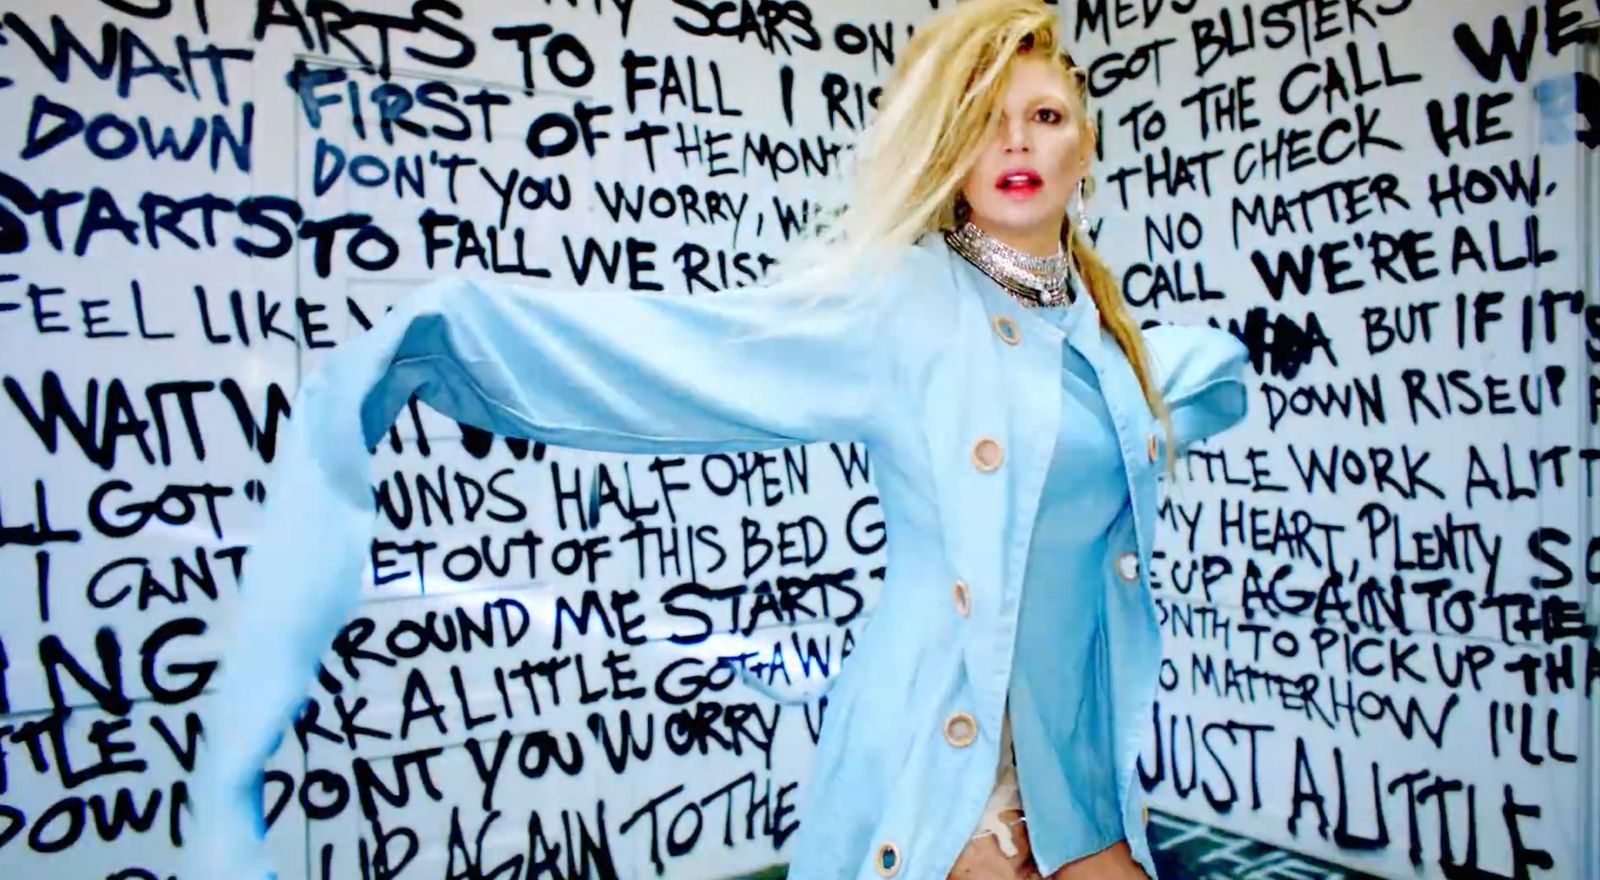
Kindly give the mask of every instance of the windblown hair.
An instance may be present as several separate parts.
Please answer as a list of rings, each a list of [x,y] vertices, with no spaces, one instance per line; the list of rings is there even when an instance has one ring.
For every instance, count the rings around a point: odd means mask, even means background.
[[[855,144],[843,209],[817,226],[779,265],[769,279],[776,286],[800,284],[826,290],[860,270],[883,265],[882,253],[917,242],[926,233],[956,225],[956,198],[968,173],[999,126],[999,101],[1016,58],[1023,55],[1042,55],[1058,63],[1088,137],[1093,135],[1085,77],[1060,38],[1057,11],[1039,0],[964,0],[937,13],[916,30],[893,67],[874,115]],[[1135,320],[1125,306],[1117,280],[1094,249],[1086,231],[1064,216],[1060,236],[1098,309],[1101,322],[1131,363],[1147,402],[1167,433],[1167,469],[1174,467],[1170,413],[1152,379],[1147,351]]]

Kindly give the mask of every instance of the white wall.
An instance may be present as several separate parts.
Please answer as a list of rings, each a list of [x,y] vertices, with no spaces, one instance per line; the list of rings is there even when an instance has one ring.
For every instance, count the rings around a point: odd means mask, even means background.
[[[0,877],[167,877],[176,870],[186,764],[202,724],[215,625],[235,592],[285,401],[313,359],[423,280],[449,272],[519,274],[531,285],[655,288],[670,296],[749,282],[785,246],[783,215],[826,199],[876,83],[926,4],[780,3],[764,25],[708,16],[698,2],[370,3],[317,17],[305,3],[75,0],[42,8],[12,0],[0,18],[0,252],[0,449]],[[1550,49],[1541,6],[1527,74],[1478,72],[1451,36],[1487,42],[1505,3],[1389,2],[1398,12],[1350,32],[1340,6],[1312,42],[1212,56],[1218,8],[1169,2],[1128,8],[1067,6],[1101,89],[1100,240],[1146,318],[1229,322],[1259,351],[1249,423],[1190,458],[1167,515],[1159,564],[1171,673],[1144,766],[1158,808],[1381,874],[1444,876],[1447,862],[1507,876],[1586,877],[1585,828],[1592,828],[1595,649],[1581,638],[1512,628],[1525,602],[1549,625],[1592,607],[1588,489],[1593,411],[1585,346],[1594,234],[1579,227],[1583,120],[1573,108],[1577,46]],[[425,412],[404,415],[374,463],[374,486],[396,502],[381,520],[364,607],[271,769],[272,845],[289,877],[528,877],[542,861],[562,876],[729,876],[788,860],[819,718],[763,700],[731,672],[740,665],[780,686],[818,679],[844,656],[877,598],[879,515],[860,447],[820,444],[759,456],[634,458],[490,441]],[[1394,149],[1235,179],[1234,157],[1285,129],[1318,131],[1361,113]],[[1405,202],[1352,219],[1315,205],[1274,229],[1233,221],[1232,204],[1388,175]],[[1290,113],[1278,98],[1300,63],[1345,65],[1350,50],[1374,80],[1383,56],[1400,82]],[[1530,173],[1537,156],[1541,188],[1528,200],[1491,188],[1486,203],[1428,205],[1429,175]],[[1451,267],[1455,231],[1515,259],[1531,217],[1553,258],[1534,268]],[[1248,76],[1249,124],[1204,128],[1184,96]],[[1221,152],[1172,190],[1112,183],[1116,169],[1157,167],[1175,156]],[[1336,265],[1278,297],[1257,268],[1309,247]],[[1383,394],[1383,416],[1303,411],[1314,396],[1358,382]],[[1469,141],[1441,150],[1429,131],[1428,104],[1468,100]],[[1395,309],[1427,311],[1430,334],[1383,345]],[[1296,464],[1350,450],[1334,487],[1301,478]],[[1374,612],[1373,589],[1398,579],[1406,631]],[[1375,270],[1372,254],[1411,232],[1424,255]],[[1506,414],[1470,410],[1467,389],[1504,381]],[[1506,668],[1525,656],[1540,667],[1572,658],[1570,684]],[[1371,638],[1371,673],[1347,669],[1344,644]],[[618,188],[663,216],[612,216]],[[1180,279],[1183,297],[1151,294],[1154,270]],[[1523,375],[1547,407],[1537,419],[1519,405]],[[1301,599],[1339,572],[1320,617]],[[1166,121],[1135,144],[1124,114]],[[449,512],[418,496],[418,481],[444,486]],[[1407,405],[1407,370],[1423,371],[1417,414]],[[1483,660],[1477,675],[1449,685],[1460,657]],[[1412,462],[1375,481],[1373,457]],[[458,615],[488,628],[467,649]],[[1390,653],[1416,650],[1397,682]],[[1535,493],[1529,455],[1549,454]],[[1427,583],[1447,583],[1431,619]],[[182,150],[151,150],[169,127]],[[1181,234],[1168,249],[1145,221]],[[1289,32],[1257,20],[1257,42]],[[564,612],[591,603],[587,630]]]

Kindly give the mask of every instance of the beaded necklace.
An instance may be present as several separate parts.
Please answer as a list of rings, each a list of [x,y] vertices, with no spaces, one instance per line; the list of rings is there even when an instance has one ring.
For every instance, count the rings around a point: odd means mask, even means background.
[[[1056,306],[1071,302],[1076,294],[1070,257],[1059,248],[1056,254],[1040,257],[1018,250],[990,235],[969,220],[954,228],[944,230],[944,238],[954,250],[1002,286],[1023,306],[1032,308]]]

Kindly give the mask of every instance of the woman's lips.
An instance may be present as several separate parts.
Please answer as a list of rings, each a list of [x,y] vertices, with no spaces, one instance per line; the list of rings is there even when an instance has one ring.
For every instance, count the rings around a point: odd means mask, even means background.
[[[1031,198],[1042,188],[1043,181],[1037,173],[1028,168],[1010,168],[997,177],[995,187],[1005,196],[1019,200]]]
[[[1008,186],[1004,185],[997,186],[997,190],[1005,197],[1018,200],[1030,199],[1038,193],[1042,186],[1035,184],[1026,184],[1014,183]]]

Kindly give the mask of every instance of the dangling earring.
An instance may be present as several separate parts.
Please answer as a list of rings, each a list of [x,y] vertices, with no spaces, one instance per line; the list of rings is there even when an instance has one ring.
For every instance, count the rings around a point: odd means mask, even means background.
[[[953,212],[956,226],[964,225],[968,220],[970,216],[970,206],[963,192],[958,191],[955,198]]]
[[[1080,178],[1077,190],[1077,204],[1070,215],[1066,224],[1065,245],[1065,253],[1067,265],[1076,271],[1076,263],[1074,257],[1074,250],[1075,240],[1079,231],[1085,228],[1086,212],[1084,178]]]
[[[1078,186],[1075,224],[1078,229],[1082,230],[1086,230],[1087,215],[1087,204],[1086,178],[1080,178]]]

